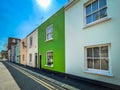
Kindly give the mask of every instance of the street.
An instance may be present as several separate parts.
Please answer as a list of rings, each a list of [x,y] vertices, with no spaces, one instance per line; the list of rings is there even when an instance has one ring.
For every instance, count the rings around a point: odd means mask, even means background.
[[[46,81],[42,79],[41,78],[36,76],[21,69],[8,62],[3,62],[4,64],[8,69],[14,78],[16,82],[17,83],[21,90],[58,90],[56,89],[60,90],[64,90],[65,89],[61,87],[49,82],[50,81]]]
[[[8,61],[1,61],[6,68],[6,70],[7,68],[14,79],[17,85],[19,86],[20,90],[112,90],[112,89],[105,87],[99,85],[84,81],[80,80],[81,81],[77,80],[74,80],[76,79],[62,77],[54,74],[39,70],[40,69],[35,69],[30,67],[24,66],[18,64],[12,63]],[[13,90],[11,89],[7,89],[8,90]],[[2,90],[6,90],[6,89],[2,89]],[[3,77],[6,78],[8,77]]]

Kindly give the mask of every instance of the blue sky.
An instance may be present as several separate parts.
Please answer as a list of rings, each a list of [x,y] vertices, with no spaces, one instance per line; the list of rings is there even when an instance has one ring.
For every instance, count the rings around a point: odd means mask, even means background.
[[[0,0],[0,52],[3,48],[4,50],[4,45],[7,43],[8,37],[12,37],[21,38],[21,39],[25,37],[39,25],[47,19],[57,11],[63,6],[67,3],[68,0],[51,0],[51,4],[45,9],[40,6],[36,1],[37,0]]]

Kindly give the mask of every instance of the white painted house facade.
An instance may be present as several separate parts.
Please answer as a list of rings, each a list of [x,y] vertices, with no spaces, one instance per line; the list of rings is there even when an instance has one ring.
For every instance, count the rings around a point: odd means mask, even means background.
[[[37,29],[35,30],[28,35],[27,38],[27,65],[33,67],[37,67],[38,59],[38,30]]]
[[[106,82],[111,84],[120,85],[120,73],[119,69],[120,65],[120,38],[119,40],[120,34],[120,11],[119,13],[120,0],[72,0],[74,1],[65,6],[65,43],[66,67],[66,73],[74,75],[81,77],[99,81]]]

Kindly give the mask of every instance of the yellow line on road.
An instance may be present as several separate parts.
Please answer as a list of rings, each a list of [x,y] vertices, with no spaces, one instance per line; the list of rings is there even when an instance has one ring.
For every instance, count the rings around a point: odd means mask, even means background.
[[[55,89],[54,87],[52,87],[48,84],[42,81],[43,81],[30,74],[20,70],[24,74],[29,77],[31,78],[40,84],[51,90]],[[53,88],[51,89],[51,88]],[[49,87],[50,87],[50,88]]]
[[[8,64],[16,69],[21,72],[35,81],[42,85],[46,88],[50,90],[58,90],[56,88],[49,84],[44,81],[43,81],[36,77],[27,72],[23,71],[25,70],[20,69],[17,67],[14,66],[16,65],[13,66],[7,62]]]

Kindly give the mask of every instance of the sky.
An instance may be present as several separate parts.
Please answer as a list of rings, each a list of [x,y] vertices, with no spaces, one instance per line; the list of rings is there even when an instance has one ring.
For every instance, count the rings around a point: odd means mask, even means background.
[[[0,51],[5,49],[5,47],[8,41],[8,37],[11,37],[23,39],[24,38],[37,27],[51,16],[56,12],[68,2],[68,0],[4,0],[0,0]],[[43,1],[47,1],[48,2],[46,3]],[[49,1],[51,2],[49,3],[48,3]],[[39,2],[40,1],[42,2]]]

